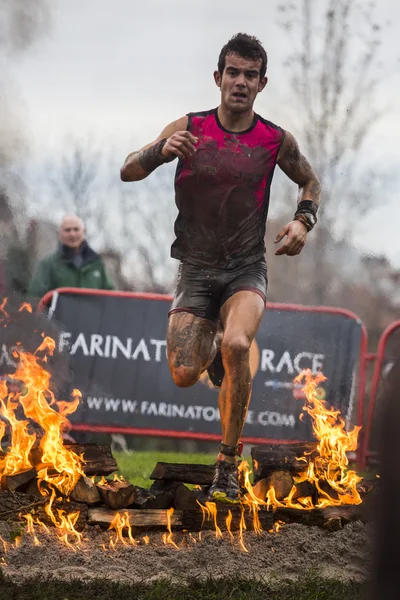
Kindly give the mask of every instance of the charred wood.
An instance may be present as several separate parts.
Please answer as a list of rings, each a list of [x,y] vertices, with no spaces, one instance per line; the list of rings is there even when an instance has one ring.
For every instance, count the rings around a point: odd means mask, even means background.
[[[116,461],[112,454],[111,449],[109,445],[102,445],[91,443],[86,444],[65,444],[66,448],[72,451],[79,456],[83,456],[84,463],[83,468],[85,474],[89,476],[98,475],[108,475],[118,470],[118,466]]]
[[[175,481],[190,484],[207,485],[211,485],[214,477],[215,465],[188,464],[172,463],[158,462],[150,476],[150,479],[157,480]]]
[[[303,442],[305,443],[281,444],[275,444],[252,447],[251,453],[253,464],[254,481],[255,483],[261,479],[268,477],[272,472],[286,470],[294,474],[305,471],[307,464],[304,458],[316,456],[317,442]]]
[[[363,520],[362,515],[362,505],[343,505],[339,506],[335,506],[318,509],[318,508],[306,510],[287,508],[278,508],[274,513],[274,521],[282,521],[286,523],[298,523],[309,526],[325,527],[331,530],[336,530],[350,522],[359,520]],[[340,527],[339,526],[340,519]]]
[[[1,489],[6,490],[13,492],[18,491],[25,492],[30,482],[36,478],[36,468],[32,468],[20,472],[14,475],[7,475],[2,477],[1,482]]]

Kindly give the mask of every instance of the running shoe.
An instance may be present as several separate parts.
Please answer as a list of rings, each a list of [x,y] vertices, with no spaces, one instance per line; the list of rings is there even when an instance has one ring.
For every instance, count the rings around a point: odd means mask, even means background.
[[[213,482],[209,491],[209,500],[213,501],[217,501],[230,504],[236,504],[240,503],[240,489],[238,469],[237,464],[224,461],[217,461]]]

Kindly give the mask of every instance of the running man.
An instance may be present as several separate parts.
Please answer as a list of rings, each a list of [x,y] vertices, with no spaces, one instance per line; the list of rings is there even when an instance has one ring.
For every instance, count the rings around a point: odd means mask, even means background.
[[[178,158],[175,180],[176,203],[179,213],[175,223],[175,237],[170,256],[180,261],[176,290],[169,317],[167,340],[168,361],[174,382],[181,387],[193,386],[206,368],[214,385],[220,388],[218,400],[222,427],[222,441],[217,459],[214,481],[209,492],[210,499],[233,503],[240,501],[237,461],[241,436],[251,396],[251,377],[249,363],[249,350],[260,324],[265,307],[267,287],[267,271],[264,240],[271,182],[276,163],[299,186],[298,205],[292,221],[280,231],[275,242],[285,241],[276,251],[276,255],[297,256],[305,245],[307,234],[315,226],[320,194],[320,184],[308,161],[301,153],[293,135],[256,114],[253,109],[254,100],[266,85],[267,54],[256,37],[238,33],[221,50],[214,79],[221,92],[221,102],[218,108],[203,112],[191,113],[166,126],[157,139],[127,157],[121,169],[121,179],[128,182],[142,180],[161,165]]]

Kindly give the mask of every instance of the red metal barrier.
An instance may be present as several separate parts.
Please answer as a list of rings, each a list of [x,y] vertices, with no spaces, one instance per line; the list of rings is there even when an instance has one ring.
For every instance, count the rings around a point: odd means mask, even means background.
[[[315,306],[304,306],[295,304],[275,303],[266,303],[266,310],[294,310],[300,312],[320,312],[332,314],[341,314],[361,323],[361,335],[358,377],[357,416],[357,425],[363,426],[365,409],[366,373],[368,339],[366,327],[355,313],[349,310],[335,307]],[[39,302],[38,311],[50,306],[55,294],[95,295],[146,299],[171,302],[173,296],[150,293],[127,292],[64,287],[48,292]],[[187,437],[187,433],[171,431],[137,429],[128,427],[118,427],[108,428],[104,426],[95,426],[80,424],[74,424],[74,429],[99,432],[122,433],[141,435],[150,435],[182,438]],[[264,438],[243,438],[244,443],[295,443],[295,441],[272,440]],[[198,434],[191,432],[190,437],[197,439],[219,440],[220,436],[209,434]],[[357,452],[357,462],[361,465],[363,444],[361,440]]]
[[[369,447],[375,410],[378,391],[382,373],[382,368],[385,356],[386,347],[390,338],[395,331],[400,329],[400,321],[396,321],[388,326],[381,336],[379,341],[376,355],[374,355],[375,363],[370,392],[369,397],[369,401],[361,454],[360,461],[360,467],[363,471],[366,466],[368,457],[376,454],[370,450]]]

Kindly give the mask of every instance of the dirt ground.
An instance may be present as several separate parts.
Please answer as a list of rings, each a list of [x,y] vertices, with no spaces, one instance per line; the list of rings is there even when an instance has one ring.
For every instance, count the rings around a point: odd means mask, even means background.
[[[167,578],[173,581],[181,581],[186,578],[229,577],[241,576],[266,580],[295,579],[311,570],[323,577],[345,581],[349,580],[363,581],[371,571],[370,541],[372,533],[369,526],[357,522],[348,525],[338,532],[331,533],[318,528],[295,524],[283,526],[280,531],[257,536],[251,532],[245,532],[243,540],[249,552],[242,551],[236,534],[232,543],[227,532],[222,539],[216,539],[214,532],[203,532],[201,542],[195,534],[196,543],[186,534],[174,534],[173,539],[180,549],[164,545],[161,533],[150,534],[148,545],[137,535],[139,546],[124,546],[119,542],[115,550],[108,548],[111,534],[96,527],[90,527],[85,533],[83,547],[74,551],[65,546],[51,533],[36,533],[41,545],[35,545],[32,536],[24,531],[17,548],[13,542],[4,553],[4,545],[0,538],[0,566],[13,582],[22,583],[24,579],[37,578],[43,579],[50,578],[66,581],[76,578],[87,580],[101,577],[120,582],[151,582],[161,578]],[[0,537],[7,542],[19,526],[0,521]]]

